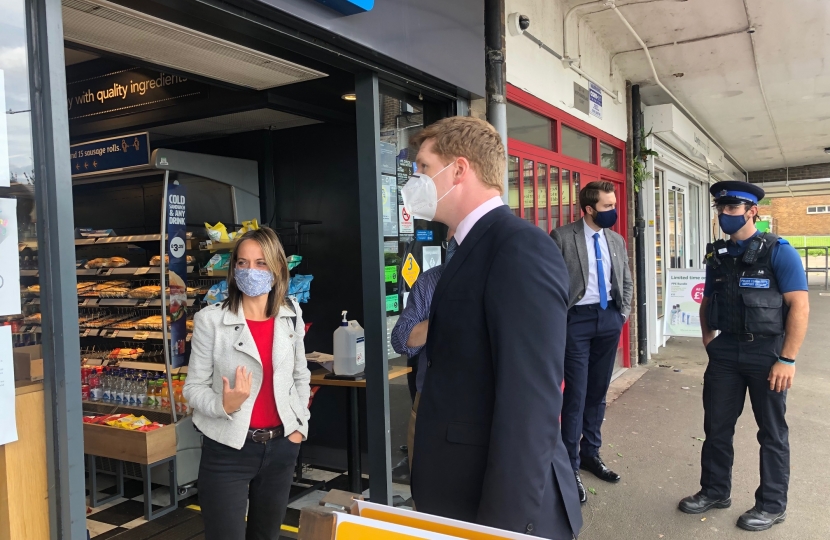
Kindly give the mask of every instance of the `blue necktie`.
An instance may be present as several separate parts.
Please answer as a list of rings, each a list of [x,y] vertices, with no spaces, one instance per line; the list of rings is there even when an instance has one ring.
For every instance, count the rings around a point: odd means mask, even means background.
[[[448,243],[446,251],[446,258],[444,264],[447,265],[450,261],[454,254],[458,246],[457,240],[453,236]]]
[[[599,233],[594,233],[593,235],[597,268],[598,284],[600,299],[600,305],[603,310],[607,308],[608,301],[607,300],[607,293],[603,266],[602,261],[602,253],[599,241]]]

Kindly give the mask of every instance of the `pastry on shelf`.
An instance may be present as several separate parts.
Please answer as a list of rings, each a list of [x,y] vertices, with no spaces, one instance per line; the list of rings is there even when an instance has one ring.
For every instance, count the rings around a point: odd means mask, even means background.
[[[132,298],[143,299],[151,299],[159,297],[161,292],[161,287],[158,285],[148,285],[133,289],[128,293],[128,297]]]

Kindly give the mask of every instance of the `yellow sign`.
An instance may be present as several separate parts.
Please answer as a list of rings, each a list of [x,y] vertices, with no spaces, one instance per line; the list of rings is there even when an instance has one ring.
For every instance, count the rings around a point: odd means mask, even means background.
[[[410,288],[413,286],[420,273],[420,268],[414,256],[410,253],[404,262],[403,268],[401,274]]]

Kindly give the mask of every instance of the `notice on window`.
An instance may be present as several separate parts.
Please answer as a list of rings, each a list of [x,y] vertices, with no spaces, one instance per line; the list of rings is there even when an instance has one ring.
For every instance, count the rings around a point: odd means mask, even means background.
[[[382,177],[382,203],[383,225],[383,233],[384,237],[389,237],[398,236],[398,199],[396,177],[383,174]]]
[[[21,314],[20,275],[18,254],[17,207],[17,199],[0,198],[0,316]]]
[[[4,70],[0,69],[0,187],[10,187],[10,175],[8,139],[6,112],[7,110],[5,98]]]
[[[672,269],[668,271],[668,280],[667,301],[665,306],[664,327],[664,335],[671,336],[702,337],[700,326],[699,311],[703,296],[705,281],[705,270],[693,270]]]
[[[423,272],[442,264],[441,246],[425,246],[422,251],[423,255]]]
[[[16,428],[15,397],[14,372],[11,326],[0,326],[0,446],[19,440]]]

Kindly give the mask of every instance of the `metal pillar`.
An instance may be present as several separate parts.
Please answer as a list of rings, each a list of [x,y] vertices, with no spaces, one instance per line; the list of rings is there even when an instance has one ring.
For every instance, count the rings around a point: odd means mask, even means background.
[[[370,494],[371,502],[392,505],[391,467],[390,412],[388,373],[388,362],[386,344],[386,311],[383,266],[383,247],[381,202],[379,92],[377,73],[372,72],[362,72],[355,75],[356,113],[362,278],[366,351],[366,391]]]
[[[26,7],[33,148],[35,168],[35,191],[38,219],[39,272],[42,297],[50,300],[41,304],[44,363],[44,383],[51,539],[86,539],[86,513],[79,344],[72,195],[61,1],[57,0],[27,0]]]
[[[638,364],[646,364],[648,360],[647,328],[649,315],[648,311],[646,285],[645,221],[643,204],[643,191],[647,186],[640,186],[639,192],[635,194],[635,212],[636,296],[637,304],[636,308],[638,345]],[[641,140],[642,124],[641,106],[639,85],[631,85],[631,100],[633,155],[633,159],[639,159],[641,147],[646,142]]]
[[[504,0],[485,0],[485,36],[486,60],[487,121],[495,127],[499,134],[506,151],[508,143],[506,111],[505,32],[504,26],[505,6]],[[505,168],[503,200],[508,204],[508,184],[507,171]]]

